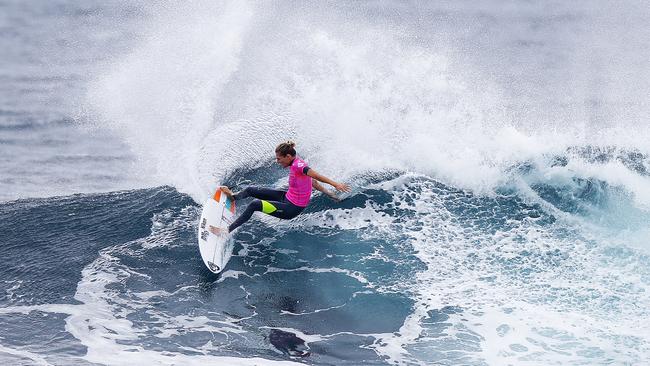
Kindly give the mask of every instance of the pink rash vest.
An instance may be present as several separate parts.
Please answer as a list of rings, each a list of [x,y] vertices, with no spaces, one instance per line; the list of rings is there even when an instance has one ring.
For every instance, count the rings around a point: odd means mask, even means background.
[[[307,175],[309,168],[306,162],[296,156],[293,161],[290,167],[289,184],[289,188],[286,197],[288,201],[299,207],[306,207],[310,200],[312,189],[312,178]]]

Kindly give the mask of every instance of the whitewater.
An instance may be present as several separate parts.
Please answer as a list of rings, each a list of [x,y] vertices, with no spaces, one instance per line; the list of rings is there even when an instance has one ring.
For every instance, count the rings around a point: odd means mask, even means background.
[[[1,0],[0,161],[0,363],[11,365],[202,365],[209,363],[228,365],[626,365],[650,363],[650,124],[647,7],[642,1],[538,2],[484,0],[477,2],[293,2],[201,1],[184,3],[39,1],[31,3]],[[341,203],[316,193],[305,212],[289,222],[257,214],[235,234],[234,255],[221,276],[211,275],[200,259],[196,234],[202,203],[218,185],[287,187],[287,172],[275,164],[274,147],[286,139],[296,140],[298,153],[316,170],[354,187]]]

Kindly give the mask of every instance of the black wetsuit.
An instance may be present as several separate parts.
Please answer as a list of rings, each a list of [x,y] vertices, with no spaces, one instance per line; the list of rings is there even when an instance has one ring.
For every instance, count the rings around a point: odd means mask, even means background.
[[[286,199],[286,191],[269,189],[258,187],[249,187],[232,196],[235,201],[249,197],[257,198],[248,205],[246,209],[229,227],[229,233],[250,219],[252,215],[255,211],[259,211],[281,219],[291,219],[295,217],[303,211],[305,207],[298,206]]]

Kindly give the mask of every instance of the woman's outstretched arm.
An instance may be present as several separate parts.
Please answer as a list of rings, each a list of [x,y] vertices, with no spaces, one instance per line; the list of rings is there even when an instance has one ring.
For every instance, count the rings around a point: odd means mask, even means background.
[[[307,172],[307,175],[313,178],[318,181],[328,184],[332,186],[337,190],[343,192],[349,192],[350,188],[347,184],[341,183],[336,182],[331,179],[320,174],[313,169],[310,168]]]
[[[336,194],[335,193],[328,190],[320,184],[317,180],[313,179],[312,182],[312,187],[317,190],[321,192],[337,202],[341,200],[336,196]]]

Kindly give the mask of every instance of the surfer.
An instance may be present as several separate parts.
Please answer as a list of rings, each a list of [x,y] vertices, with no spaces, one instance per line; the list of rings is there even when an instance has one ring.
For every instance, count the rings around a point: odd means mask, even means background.
[[[292,219],[301,213],[310,201],[312,188],[317,190],[338,201],[337,196],[318,182],[326,183],[334,187],[337,191],[350,192],[350,187],[345,184],[336,182],[318,173],[309,167],[307,163],[296,154],[295,143],[291,141],[287,141],[278,145],[275,150],[276,162],[284,168],[290,167],[288,191],[271,189],[251,186],[235,194],[227,187],[221,187],[221,190],[235,201],[249,197],[256,198],[247,207],[243,214],[239,217],[228,227],[227,232],[231,232],[250,219],[253,213],[257,211],[282,219]],[[209,226],[209,230],[216,235],[224,234],[227,229]]]

